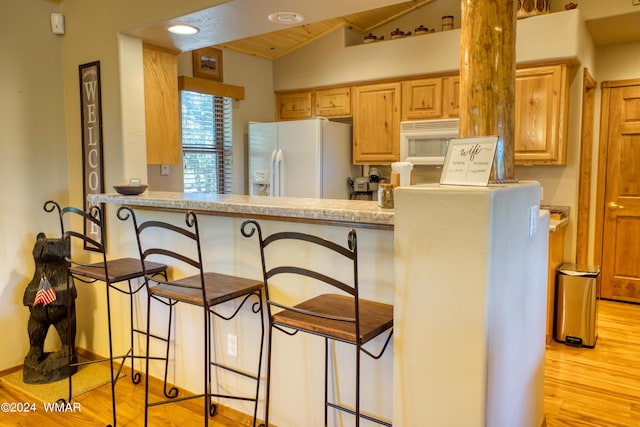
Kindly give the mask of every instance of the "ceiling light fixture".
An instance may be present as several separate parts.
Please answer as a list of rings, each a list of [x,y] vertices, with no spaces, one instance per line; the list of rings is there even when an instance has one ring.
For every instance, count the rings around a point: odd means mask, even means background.
[[[198,33],[200,31],[197,27],[187,24],[176,24],[169,27],[168,26],[168,31],[174,34],[186,35],[190,35]]]
[[[301,13],[293,12],[276,12],[269,15],[268,18],[271,22],[282,24],[296,24],[304,21],[305,17]]]

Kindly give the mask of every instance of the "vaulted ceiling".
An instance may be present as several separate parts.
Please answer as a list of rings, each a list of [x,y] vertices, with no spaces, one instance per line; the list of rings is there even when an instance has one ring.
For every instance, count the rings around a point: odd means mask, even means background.
[[[367,34],[380,26],[392,21],[425,5],[434,0],[414,0],[371,10],[351,14],[317,22],[307,24],[220,44],[220,46],[248,54],[270,59],[275,59],[291,52],[339,28],[347,27],[363,35]]]

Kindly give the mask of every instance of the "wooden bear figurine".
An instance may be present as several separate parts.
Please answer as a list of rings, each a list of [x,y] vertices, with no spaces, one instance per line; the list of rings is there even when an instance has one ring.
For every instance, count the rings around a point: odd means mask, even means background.
[[[44,233],[38,233],[33,250],[33,256],[35,263],[35,272],[24,293],[23,304],[29,307],[30,315],[28,322],[28,330],[30,342],[30,348],[24,360],[23,382],[33,384],[51,383],[69,376],[69,349],[71,348],[72,364],[78,360],[75,350],[76,322],[75,300],[77,295],[72,279],[67,287],[69,262],[64,258],[70,251],[70,239],[54,238],[47,238]],[[59,352],[44,352],[44,343],[50,326],[54,326],[63,344]],[[78,370],[74,365],[71,374]],[[69,307],[69,315],[67,315],[67,303]]]

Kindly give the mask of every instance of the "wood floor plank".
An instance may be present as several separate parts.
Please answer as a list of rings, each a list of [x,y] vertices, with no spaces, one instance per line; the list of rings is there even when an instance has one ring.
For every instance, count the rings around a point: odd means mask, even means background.
[[[595,348],[591,349],[570,347],[553,341],[545,353],[545,398],[544,403],[547,427],[578,427],[582,426],[605,427],[640,427],[640,356],[640,305],[601,300],[599,304],[598,327],[598,338]]]

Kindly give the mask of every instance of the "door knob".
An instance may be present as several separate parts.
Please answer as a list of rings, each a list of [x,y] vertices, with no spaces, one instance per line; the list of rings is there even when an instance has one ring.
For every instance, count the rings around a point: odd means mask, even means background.
[[[623,209],[624,207],[624,206],[612,201],[613,202],[609,202],[608,205],[607,205],[610,210]]]

